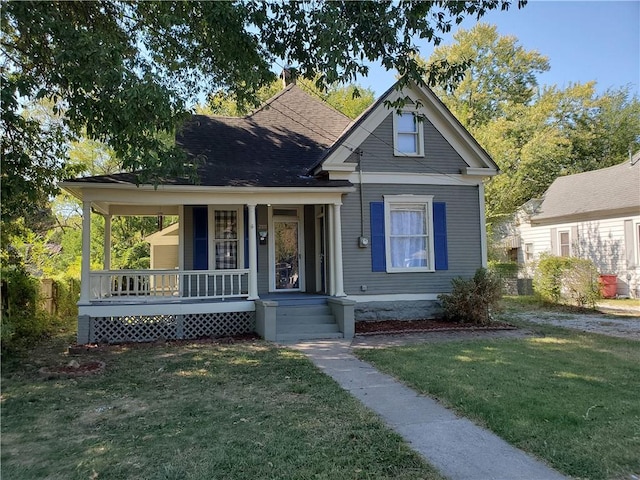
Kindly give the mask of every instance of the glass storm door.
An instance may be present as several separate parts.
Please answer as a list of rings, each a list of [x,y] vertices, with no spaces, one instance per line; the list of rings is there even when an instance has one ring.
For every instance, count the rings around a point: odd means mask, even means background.
[[[274,215],[273,220],[274,264],[274,285],[276,291],[291,291],[300,290],[301,281],[300,260],[300,248],[299,219],[290,217],[278,217]]]

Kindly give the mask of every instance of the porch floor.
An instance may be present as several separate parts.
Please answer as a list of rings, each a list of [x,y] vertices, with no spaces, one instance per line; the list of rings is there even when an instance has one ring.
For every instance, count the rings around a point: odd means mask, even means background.
[[[208,298],[185,297],[174,298],[168,297],[159,298],[135,296],[129,297],[112,297],[108,299],[94,300],[90,301],[92,305],[131,305],[152,304],[156,305],[163,304],[171,305],[225,303],[243,302],[252,301],[245,298],[207,299]],[[323,304],[330,295],[301,292],[272,292],[265,294],[261,294],[259,300],[265,300],[283,302],[282,304]]]
[[[326,299],[331,297],[329,295],[301,292],[273,292],[259,296],[261,300],[277,301],[279,306],[302,305],[321,305],[326,304]]]

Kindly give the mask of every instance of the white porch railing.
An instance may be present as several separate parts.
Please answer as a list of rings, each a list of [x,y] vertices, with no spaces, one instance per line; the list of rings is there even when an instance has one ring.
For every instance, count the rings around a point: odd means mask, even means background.
[[[191,270],[187,271],[175,270],[106,270],[90,272],[90,300],[107,300],[111,301],[141,299],[167,299],[188,298],[211,299],[244,298],[248,297],[248,269],[236,269],[232,270]]]

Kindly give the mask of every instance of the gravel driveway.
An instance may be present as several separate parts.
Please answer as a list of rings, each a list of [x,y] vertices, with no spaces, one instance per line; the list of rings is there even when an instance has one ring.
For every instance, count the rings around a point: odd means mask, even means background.
[[[529,322],[541,324],[548,324],[583,331],[636,340],[640,341],[640,306],[626,306],[622,309],[605,303],[597,306],[600,310],[607,313],[597,314],[574,314],[543,311],[526,312],[518,313],[510,312],[508,316],[520,318]],[[525,338],[536,334],[525,328],[513,330],[472,330],[432,331],[387,335],[356,336],[351,344],[352,348],[382,348],[428,342],[442,342],[459,340],[495,338]]]
[[[607,314],[570,314],[551,312],[525,312],[511,315],[533,323],[546,324],[617,337],[640,340],[640,307],[628,307],[624,310],[616,311],[604,305],[600,309],[607,311]]]

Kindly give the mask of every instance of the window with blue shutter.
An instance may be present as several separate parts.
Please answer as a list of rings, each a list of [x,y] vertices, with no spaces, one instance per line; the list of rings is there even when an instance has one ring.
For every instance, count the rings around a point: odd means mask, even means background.
[[[208,207],[193,207],[193,270],[208,270]]]
[[[448,257],[446,215],[446,204],[441,202],[431,202],[431,196],[396,195],[398,196],[385,196],[385,202],[370,202],[372,272],[422,272],[448,269]],[[387,252],[388,244],[392,246],[392,252]],[[420,227],[424,223],[424,228]]]

